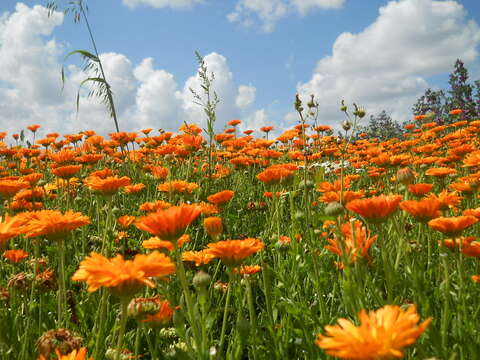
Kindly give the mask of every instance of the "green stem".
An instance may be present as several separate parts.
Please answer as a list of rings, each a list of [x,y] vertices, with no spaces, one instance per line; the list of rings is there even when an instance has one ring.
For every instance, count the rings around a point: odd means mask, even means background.
[[[233,278],[231,269],[230,268],[228,272],[229,276],[229,282],[227,290],[226,299],[224,310],[222,325],[221,332],[219,348],[219,352],[220,356],[221,356],[223,349],[225,338],[226,326],[228,315],[229,306],[230,306],[231,295],[233,284]]]
[[[254,304],[253,294],[251,286],[250,279],[245,280],[246,287],[247,297],[251,328],[252,343],[252,347],[253,359],[258,359],[258,356],[256,352],[257,334],[257,326],[255,309]]]
[[[58,266],[59,277],[57,305],[58,305],[58,325],[57,323],[58,328],[64,327],[66,324],[66,320],[67,316],[66,311],[66,291],[65,268],[65,244],[63,239],[58,240],[59,263]]]
[[[117,343],[116,349],[115,360],[119,360],[121,355],[122,345],[123,347],[124,336],[126,328],[127,318],[127,310],[128,304],[130,299],[127,297],[122,297],[121,300],[120,326]]]

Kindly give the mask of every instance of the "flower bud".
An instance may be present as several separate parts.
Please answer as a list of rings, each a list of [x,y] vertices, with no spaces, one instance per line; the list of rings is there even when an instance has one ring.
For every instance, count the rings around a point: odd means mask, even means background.
[[[329,203],[328,204],[325,209],[325,214],[329,216],[336,216],[340,214],[344,211],[344,208],[342,204],[338,202],[334,201]]]
[[[413,172],[410,168],[406,167],[398,170],[396,175],[397,181],[404,185],[408,185],[413,183],[415,178],[415,174]]]
[[[203,288],[207,287],[210,283],[211,282],[211,278],[209,274],[203,271],[198,271],[193,278],[193,285],[197,288]]]
[[[345,120],[342,124],[342,128],[346,131],[350,130],[351,128],[351,123],[347,120]]]

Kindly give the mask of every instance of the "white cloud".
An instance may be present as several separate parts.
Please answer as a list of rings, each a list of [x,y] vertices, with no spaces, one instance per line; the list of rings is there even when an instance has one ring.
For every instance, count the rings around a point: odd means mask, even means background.
[[[238,22],[245,26],[251,26],[254,22],[252,17],[257,17],[262,24],[262,29],[268,33],[274,30],[276,22],[282,18],[292,13],[298,13],[302,16],[315,9],[337,9],[343,6],[345,0],[239,0],[235,6],[235,10],[231,13],[227,14],[227,19],[231,22]]]
[[[123,0],[123,4],[133,8],[140,5],[145,5],[157,8],[163,8],[168,7],[176,9],[187,9],[191,8],[196,4],[201,2],[203,0]]]
[[[65,87],[63,91],[60,74],[61,64],[67,51],[52,38],[53,30],[63,23],[63,14],[56,12],[48,19],[46,8],[39,6],[29,7],[19,2],[14,13],[5,13],[0,15],[0,106],[0,131],[17,132],[29,125],[36,123],[41,125],[40,136],[48,132],[68,133],[91,129],[103,134],[114,131],[113,120],[109,117],[105,105],[96,98],[87,96],[93,84],[86,83],[80,94],[80,111],[76,114],[76,96],[80,83],[90,75],[76,65],[67,65],[65,73]],[[162,128],[175,131],[185,120],[205,126],[205,115],[202,108],[195,103],[189,89],[193,88],[202,96],[201,83],[197,70],[184,84],[179,85],[174,75],[163,69],[155,69],[153,58],[146,58],[136,66],[126,55],[111,52],[100,54],[106,76],[112,88],[121,131],[134,131],[147,127]],[[209,73],[214,72],[213,90],[217,92],[220,102],[217,108],[217,124],[220,129],[228,120],[250,115],[243,110],[254,102],[255,86],[236,85],[226,57],[214,52],[204,57]]]
[[[241,109],[245,109],[251,104],[254,102],[256,94],[256,89],[254,86],[250,85],[240,85],[238,89],[238,94],[235,99],[235,103],[238,108]]]
[[[245,118],[242,122],[240,126],[240,128],[242,131],[250,129],[255,130],[259,130],[261,127],[269,125],[267,121],[268,119],[268,115],[266,110],[265,109],[261,109],[254,112]]]
[[[318,63],[310,81],[298,85],[297,90],[305,100],[311,94],[315,94],[320,104],[320,121],[332,124],[338,123],[344,118],[339,111],[340,100],[345,99],[348,104],[355,102],[366,107],[370,114],[377,113],[384,109],[391,113],[395,119],[403,120],[409,117],[411,106],[428,85],[427,78],[432,75],[450,72],[457,57],[469,63],[477,59],[476,48],[480,42],[480,27],[473,21],[465,21],[465,11],[461,5],[454,1],[410,0],[391,1],[379,10],[379,16],[373,23],[358,34],[344,33],[337,38],[333,46],[332,55],[322,58]]]

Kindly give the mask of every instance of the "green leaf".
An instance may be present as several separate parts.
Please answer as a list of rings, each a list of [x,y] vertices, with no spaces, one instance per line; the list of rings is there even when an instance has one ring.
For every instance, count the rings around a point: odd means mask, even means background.
[[[93,61],[98,63],[99,62],[99,58],[93,54],[85,50],[75,50],[69,53],[65,56],[65,60],[71,56],[72,55],[76,54],[80,54],[82,57],[87,58]]]

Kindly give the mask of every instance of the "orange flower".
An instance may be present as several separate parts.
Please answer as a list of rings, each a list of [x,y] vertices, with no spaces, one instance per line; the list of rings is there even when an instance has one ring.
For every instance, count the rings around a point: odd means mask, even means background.
[[[261,127],[260,130],[261,131],[267,133],[271,131],[272,129],[273,131],[273,126],[263,126],[265,127]]]
[[[26,224],[21,229],[28,238],[40,236],[44,236],[50,240],[58,240],[63,239],[72,231],[79,227],[89,224],[90,222],[89,218],[78,212],[74,212],[70,210],[66,211],[63,215],[61,212],[54,210],[41,210],[23,215],[28,219]]]
[[[342,194],[340,191],[330,191],[326,192],[320,197],[320,201],[325,203],[338,202],[344,205],[347,204],[352,201],[357,199],[361,199],[363,196],[363,191],[354,191],[344,190]]]
[[[241,122],[240,120],[236,119],[235,120],[231,120],[226,123],[230,126],[235,126],[240,124]]]
[[[445,167],[440,167],[436,168],[431,168],[427,170],[425,174],[429,176],[443,177],[452,174],[456,174],[457,172],[456,170],[451,168]]]
[[[153,237],[149,239],[142,242],[142,246],[146,249],[165,249],[169,251],[175,250],[173,245],[172,242],[163,240],[157,237]],[[183,234],[178,240],[178,246],[181,247],[185,242],[189,242],[191,237],[187,234]]]
[[[478,222],[478,219],[473,216],[459,216],[457,217],[440,217],[429,221],[428,225],[435,230],[439,231],[448,236],[458,236],[463,230],[472,225]]]
[[[349,222],[345,223],[341,226],[341,231],[344,239],[339,240],[336,236],[332,239],[328,239],[329,245],[325,246],[326,249],[340,256],[345,256],[350,263],[354,263],[357,256],[369,259],[369,255],[368,253],[369,249],[376,240],[377,236],[372,237],[363,224],[359,221],[355,221],[353,224]],[[339,244],[341,240],[343,244]],[[351,232],[353,227],[353,233]]]
[[[204,219],[204,228],[208,235],[212,237],[216,241],[220,235],[221,235],[223,231],[223,227],[222,220],[220,217],[209,217]]]
[[[256,253],[264,248],[264,243],[257,239],[253,238],[249,238],[241,240],[229,240],[212,243],[207,244],[208,249],[206,251],[210,254],[217,258],[219,258],[228,266],[237,266],[246,258],[252,254]]]
[[[458,115],[464,112],[462,109],[459,109],[457,108],[452,110],[448,113],[451,115]]]
[[[286,168],[280,167],[272,167],[268,168],[257,175],[256,178],[261,181],[267,185],[277,184],[286,182],[293,177],[293,171]]]
[[[480,166],[480,150],[478,151],[476,151],[472,152],[466,156],[463,160],[463,167],[475,167]]]
[[[3,253],[3,256],[10,261],[14,263],[18,263],[27,257],[28,257],[29,254],[23,250],[19,249],[21,250],[8,250]]]
[[[239,268],[235,268],[234,267],[233,272],[241,275],[252,275],[258,273],[260,270],[261,272],[262,267],[258,265],[254,265],[252,266],[244,265],[246,266],[242,266]]]
[[[81,348],[78,350],[76,349],[69,353],[70,354],[63,355],[58,348],[55,351],[57,356],[57,360],[93,360],[93,358],[91,357],[87,359],[87,349],[85,348]],[[48,360],[42,355],[41,354],[39,360]]]
[[[194,183],[189,183],[185,181],[181,180],[177,180],[169,182],[158,185],[158,190],[162,192],[184,193],[186,193],[191,194],[194,190],[198,188],[198,185]]]
[[[454,208],[458,205],[459,205],[462,199],[462,197],[457,195],[456,192],[448,192],[447,190],[443,190],[439,195],[434,194],[430,194],[425,198],[429,199],[433,199],[438,200],[441,204],[440,210],[446,210],[450,208]]]
[[[173,311],[168,300],[158,300],[159,311],[154,314],[146,314],[146,318],[141,321],[150,326],[158,328],[162,328],[167,326],[171,323],[173,315]]]
[[[118,218],[117,221],[123,228],[127,228],[135,221],[135,217],[130,215],[125,215]]]
[[[0,249],[2,249],[7,242],[9,240],[17,236],[21,233],[21,228],[20,228],[23,223],[18,217],[10,217],[7,215],[2,219],[0,216]]]
[[[154,202],[147,202],[140,205],[139,210],[142,211],[149,212],[153,212],[167,209],[173,205],[169,203],[161,200],[158,200]]]
[[[149,279],[153,277],[161,277],[175,273],[175,267],[170,258],[156,251],[146,255],[140,254],[135,256],[134,260],[125,260],[120,254],[114,258],[108,259],[97,253],[93,252],[84,260],[80,264],[79,268],[72,277],[72,281],[83,281],[87,283],[89,292],[93,292],[102,287],[108,287],[116,296],[131,296],[142,289],[144,285],[154,288],[155,284]]]
[[[226,190],[219,192],[209,196],[207,198],[208,201],[216,205],[219,205],[227,202],[231,200],[234,194],[234,191],[229,190]]]
[[[179,206],[174,206],[164,210],[148,214],[147,216],[141,217],[136,221],[135,226],[139,229],[150,233],[164,240],[172,241],[175,244],[180,236],[184,233],[189,224],[195,220],[201,214],[201,208],[196,205],[183,205]]]
[[[208,264],[211,260],[215,258],[215,256],[209,253],[208,250],[204,250],[200,251],[186,251],[182,253],[182,261],[193,262],[194,262],[196,266],[199,266]]]
[[[0,180],[0,200],[1,198],[5,198],[7,199],[13,197],[17,192],[21,190],[29,187],[31,185],[27,182],[22,180]]]
[[[139,183],[139,184],[128,185],[124,187],[124,189],[125,193],[130,194],[135,194],[141,191],[145,188],[145,185],[143,183]]]
[[[40,125],[36,124],[32,124],[34,125],[27,126],[27,129],[33,132],[36,132],[40,127]]]
[[[441,204],[438,200],[434,199],[425,199],[418,201],[414,200],[404,201],[400,203],[400,208],[407,212],[411,215],[418,221],[422,222],[426,222],[434,218],[441,216],[440,208]]]
[[[82,165],[65,165],[67,166],[62,166],[52,169],[52,172],[54,175],[64,179],[68,179],[74,176],[82,167]]]
[[[388,216],[397,210],[399,204],[402,199],[401,195],[381,195],[376,197],[365,199],[360,199],[354,200],[345,205],[347,209],[360,215],[368,222],[378,223],[386,221]]]
[[[463,211],[463,215],[469,215],[474,216],[479,219],[480,219],[480,207],[479,207],[475,209],[467,209]]]
[[[433,184],[425,183],[417,183],[419,184],[414,184],[408,185],[408,191],[413,195],[419,197],[424,195],[429,192],[430,192],[433,187]]]
[[[104,178],[99,177],[95,176],[91,176],[85,179],[85,185],[92,190],[99,192],[105,195],[112,195],[116,193],[119,189],[126,186],[130,184],[130,178],[125,176],[120,178],[116,176],[108,176]]]
[[[358,316],[360,320],[360,325],[356,326],[349,320],[341,318],[337,320],[339,324],[325,327],[326,335],[319,334],[315,344],[325,350],[328,355],[344,359],[369,360],[383,360],[403,357],[402,349],[414,343],[418,337],[422,334],[431,322],[431,317],[419,324],[420,318],[414,305],[405,310],[393,305],[387,305],[377,310],[368,312],[362,309]]]

